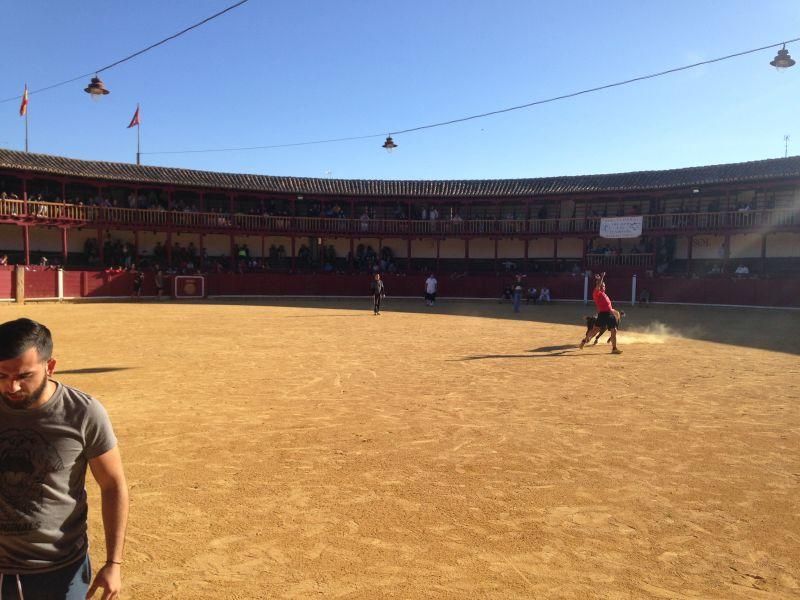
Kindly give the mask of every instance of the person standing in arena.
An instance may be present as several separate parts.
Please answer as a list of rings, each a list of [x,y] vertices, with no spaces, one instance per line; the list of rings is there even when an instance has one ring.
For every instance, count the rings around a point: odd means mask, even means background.
[[[157,292],[157,296],[158,300],[162,299],[164,287],[164,276],[163,272],[160,267],[157,265],[154,279]]]
[[[604,280],[606,273],[595,276],[595,288],[593,292],[593,297],[597,310],[597,318],[593,328],[583,339],[580,344],[579,348],[582,349],[587,342],[602,329],[608,329],[611,333],[610,341],[612,345],[612,354],[621,354],[623,351],[617,348],[617,334],[618,322],[610,299],[605,292],[606,286]]]
[[[380,315],[381,300],[385,297],[385,286],[379,273],[375,273],[374,280],[371,285],[373,294],[374,304],[374,315]]]
[[[522,278],[522,275],[516,275],[512,290],[513,311],[516,313],[520,313],[520,305],[524,289]]]
[[[128,510],[128,491],[116,438],[106,411],[100,403],[89,395],[51,379],[57,362],[52,356],[53,343],[50,331],[42,324],[25,318],[0,324],[0,454],[3,458],[0,462],[0,598],[26,599],[83,600],[102,588],[102,600],[119,599],[123,550]],[[88,557],[86,474],[87,465],[99,485],[106,547],[106,559],[90,586],[92,570]]]
[[[133,276],[133,298],[141,298],[143,283],[144,285],[144,274],[141,270],[137,270],[136,266],[134,264],[131,269]]]
[[[431,273],[425,282],[425,297],[427,306],[434,306],[438,287],[438,282],[433,273]]]

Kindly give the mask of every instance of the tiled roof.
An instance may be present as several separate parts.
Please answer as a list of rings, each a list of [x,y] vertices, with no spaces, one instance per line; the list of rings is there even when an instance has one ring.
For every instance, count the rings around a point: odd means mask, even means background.
[[[169,185],[224,191],[346,196],[354,197],[443,198],[499,198],[528,197],[593,193],[597,194],[643,192],[731,184],[755,183],[800,177],[800,156],[749,162],[656,171],[519,179],[475,180],[365,180],[287,177],[216,172],[85,160],[0,149],[0,169],[22,171],[42,176],[85,178],[126,184]]]

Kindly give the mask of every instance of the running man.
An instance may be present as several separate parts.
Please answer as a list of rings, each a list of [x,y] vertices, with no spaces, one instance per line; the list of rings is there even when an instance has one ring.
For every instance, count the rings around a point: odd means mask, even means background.
[[[380,311],[381,299],[385,297],[385,286],[383,282],[379,273],[375,273],[374,280],[371,285],[373,293],[374,301],[374,315],[380,315]]]
[[[427,306],[434,306],[436,298],[438,287],[438,282],[433,273],[431,273],[425,282],[425,297]]]
[[[612,354],[621,354],[623,351],[617,348],[617,332],[618,322],[610,299],[605,292],[606,287],[604,280],[606,273],[604,273],[595,276],[595,288],[593,292],[593,297],[597,310],[597,318],[594,326],[590,332],[584,337],[580,344],[579,348],[582,349],[587,342],[603,328],[608,329],[611,333],[610,341],[612,345]]]

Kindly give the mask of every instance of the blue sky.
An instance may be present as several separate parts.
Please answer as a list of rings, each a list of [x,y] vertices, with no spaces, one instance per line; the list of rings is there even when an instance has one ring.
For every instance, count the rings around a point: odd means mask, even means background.
[[[135,161],[136,131],[126,129],[137,102],[141,102],[143,152],[269,145],[384,133],[508,107],[800,37],[800,3],[795,0],[704,0],[576,2],[443,0],[393,2],[352,0],[279,2],[252,0],[245,5],[163,46],[100,75],[112,93],[95,103],[82,91],[89,78],[30,97],[30,151],[88,159],[128,162]],[[657,79],[460,124],[395,136],[399,148],[390,155],[381,148],[383,137],[341,143],[243,152],[143,155],[144,164],[275,175],[367,179],[461,179],[516,178],[661,169],[782,157],[784,135],[791,135],[789,154],[800,154],[800,64],[780,74],[768,65],[776,52],[766,51]],[[139,0],[125,3],[96,0],[69,2],[0,0],[6,20],[0,100],[20,94],[25,81],[32,90],[100,68],[233,4],[234,0]],[[0,147],[23,149],[24,127],[16,100],[0,104]],[[800,42],[788,47],[800,63]]]

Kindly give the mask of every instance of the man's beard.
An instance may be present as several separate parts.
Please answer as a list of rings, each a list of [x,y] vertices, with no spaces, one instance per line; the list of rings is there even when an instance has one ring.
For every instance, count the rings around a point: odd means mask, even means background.
[[[49,379],[46,375],[41,385],[26,397],[21,400],[14,401],[10,400],[6,394],[0,394],[2,396],[3,400],[8,407],[14,410],[26,410],[38,402],[44,393],[48,383]]]

